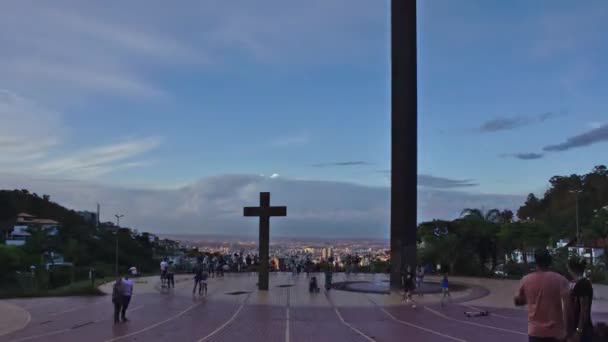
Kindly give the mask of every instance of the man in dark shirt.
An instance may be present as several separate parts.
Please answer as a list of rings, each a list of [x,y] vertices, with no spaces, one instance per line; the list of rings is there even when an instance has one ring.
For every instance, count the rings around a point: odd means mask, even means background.
[[[586,266],[585,260],[579,260],[573,257],[568,264],[568,269],[575,282],[570,294],[572,311],[570,317],[571,317],[569,333],[569,341],[578,342],[591,342],[593,339],[593,325],[591,319],[591,308],[593,296],[593,290],[591,282],[583,276]]]

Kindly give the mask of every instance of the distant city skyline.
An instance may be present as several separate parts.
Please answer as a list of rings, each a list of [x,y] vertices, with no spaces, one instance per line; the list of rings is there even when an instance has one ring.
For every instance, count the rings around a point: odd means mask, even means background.
[[[94,211],[97,202],[102,204],[101,220],[110,221],[117,212],[126,216],[120,222],[139,230],[156,233],[255,234],[255,222],[242,218],[242,206],[257,204],[257,192],[271,191],[273,204],[289,206],[288,218],[271,222],[271,236],[387,237],[390,162],[389,3],[358,0],[314,0],[303,3],[183,1],[178,4],[138,0],[114,6],[65,0],[47,3],[23,1],[0,4],[0,189],[26,188],[33,192],[50,194],[52,199],[73,209]],[[603,34],[608,30],[608,3],[598,0],[575,3],[563,0],[535,2],[517,0],[508,3],[440,0],[419,3],[419,220],[455,218],[464,207],[516,209],[530,192],[543,194],[550,176],[589,172],[595,165],[608,164],[605,152],[608,140],[608,104],[605,98],[608,50]]]

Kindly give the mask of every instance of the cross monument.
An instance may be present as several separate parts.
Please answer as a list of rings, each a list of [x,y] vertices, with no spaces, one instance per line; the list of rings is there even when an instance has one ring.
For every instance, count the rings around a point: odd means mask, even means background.
[[[269,287],[269,229],[270,217],[277,216],[287,216],[287,206],[270,206],[270,192],[260,192],[260,207],[244,207],[244,216],[249,217],[259,217],[259,258],[258,281],[258,287],[260,291],[267,291]]]

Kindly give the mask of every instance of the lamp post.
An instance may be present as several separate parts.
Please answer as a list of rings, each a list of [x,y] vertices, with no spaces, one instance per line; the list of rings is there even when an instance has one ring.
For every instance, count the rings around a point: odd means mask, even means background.
[[[118,253],[118,235],[120,228],[119,222],[121,217],[123,217],[125,216],[121,214],[121,215],[116,214],[115,216],[117,220],[116,226],[117,225],[116,235],[116,239],[115,244],[116,242],[115,251],[115,273],[117,277],[118,275],[119,256]]]
[[[581,233],[579,223],[579,194],[582,193],[582,190],[571,190],[570,193],[574,193],[575,194],[576,212],[576,233],[577,245],[581,246]]]

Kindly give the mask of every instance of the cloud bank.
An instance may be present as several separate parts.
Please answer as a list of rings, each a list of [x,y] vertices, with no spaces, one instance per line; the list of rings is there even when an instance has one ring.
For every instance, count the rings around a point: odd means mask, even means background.
[[[519,128],[534,124],[541,123],[554,118],[561,114],[557,113],[551,112],[548,112],[537,115],[529,116],[519,116],[507,118],[503,117],[496,118],[485,122],[478,128],[478,131],[482,133],[493,133],[501,131],[513,130]]]
[[[597,143],[604,142],[608,142],[608,124],[605,124],[597,128],[592,129],[584,133],[568,138],[566,141],[559,144],[546,146],[542,149],[545,151],[552,152],[559,152],[566,151],[571,149],[589,146]]]
[[[39,194],[50,194],[52,200],[71,208],[94,210],[96,203],[102,203],[102,220],[109,220],[117,213],[125,214],[124,224],[143,231],[162,233],[253,235],[257,233],[257,220],[242,217],[242,207],[258,204],[260,191],[271,191],[271,205],[288,205],[288,217],[272,219],[271,229],[274,236],[387,237],[389,230],[389,189],[385,187],[369,187],[347,183],[320,181],[309,181],[264,177],[252,175],[224,175],[206,178],[185,187],[169,190],[134,189],[113,187],[78,181],[27,178],[23,176],[2,174],[0,178],[0,188],[7,189],[26,188]],[[419,207],[418,216],[419,221],[437,218],[449,219],[458,217],[462,209],[467,207],[508,208],[513,210],[523,203],[525,196],[486,194],[420,188],[418,192]]]

